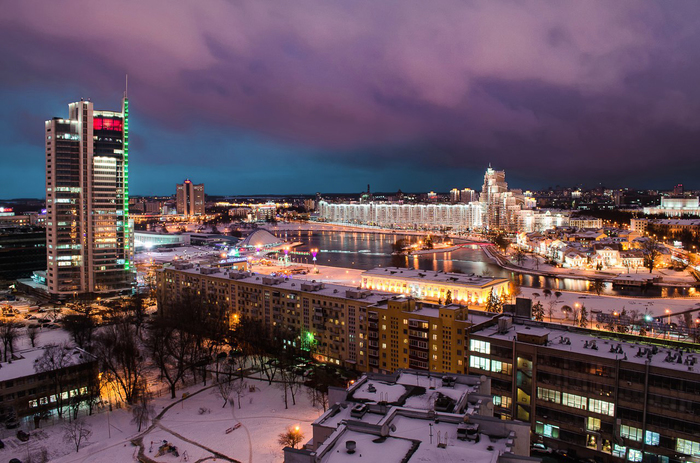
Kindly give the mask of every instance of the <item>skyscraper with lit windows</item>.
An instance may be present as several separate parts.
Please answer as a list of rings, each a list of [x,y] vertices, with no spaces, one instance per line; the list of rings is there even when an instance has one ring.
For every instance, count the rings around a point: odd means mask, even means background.
[[[70,104],[68,118],[54,118],[45,122],[46,153],[47,259],[46,281],[50,295],[57,300],[79,295],[110,295],[131,291],[135,280],[131,262],[133,254],[133,223],[129,221],[128,208],[129,194],[128,185],[129,103],[125,93],[120,111],[94,110],[92,102],[83,100]]]
[[[177,213],[183,215],[188,216],[205,215],[205,203],[204,184],[194,184],[187,178],[183,183],[177,185],[176,194],[176,203]]]

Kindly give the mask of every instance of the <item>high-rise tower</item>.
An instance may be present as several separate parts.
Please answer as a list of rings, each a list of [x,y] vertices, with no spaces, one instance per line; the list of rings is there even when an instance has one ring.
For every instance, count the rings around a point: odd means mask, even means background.
[[[188,178],[182,184],[178,184],[176,190],[176,203],[177,213],[186,216],[205,215],[205,203],[204,184],[193,184]]]
[[[135,280],[131,262],[133,255],[133,226],[128,217],[128,200],[129,103],[125,91],[121,111],[94,110],[92,102],[83,100],[69,105],[68,119],[54,118],[45,123],[46,148],[47,236],[47,280],[48,290],[52,297],[62,299],[80,294],[95,295],[119,294],[131,290]]]
[[[505,212],[503,202],[503,196],[509,190],[505,178],[505,171],[495,171],[489,166],[484,177],[484,181],[480,197],[480,201],[484,209],[484,227],[490,229],[504,229]]]

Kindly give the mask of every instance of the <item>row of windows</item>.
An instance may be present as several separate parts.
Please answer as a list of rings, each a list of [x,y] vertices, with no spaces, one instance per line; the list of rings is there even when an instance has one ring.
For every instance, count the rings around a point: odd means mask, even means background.
[[[488,371],[510,375],[512,374],[512,364],[495,360],[491,360],[487,358],[471,355],[470,358],[470,368],[476,368]]]
[[[470,350],[476,352],[489,355],[491,351],[490,348],[490,343],[486,341],[477,340],[473,339],[470,339]]]
[[[575,408],[585,410],[587,409],[595,413],[611,416],[614,416],[614,404],[606,401],[590,398],[569,393],[561,393],[558,391],[541,387],[537,387],[537,398]]]

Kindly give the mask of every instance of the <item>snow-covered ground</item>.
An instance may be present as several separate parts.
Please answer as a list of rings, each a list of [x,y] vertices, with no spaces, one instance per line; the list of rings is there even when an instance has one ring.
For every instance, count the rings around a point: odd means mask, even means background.
[[[222,408],[223,402],[216,392],[216,387],[195,386],[178,392],[179,399],[185,391],[191,395],[182,401],[173,400],[166,396],[154,400],[155,412],[163,415],[138,432],[129,409],[120,409],[86,417],[85,421],[90,424],[92,433],[87,444],[76,453],[74,445],[63,441],[64,431],[61,425],[50,426],[33,432],[28,443],[22,443],[15,437],[4,437],[5,449],[0,450],[0,461],[18,458],[23,461],[27,460],[27,453],[38,458],[44,448],[52,463],[108,463],[136,461],[139,448],[131,442],[141,436],[145,456],[159,462],[197,461],[219,455],[218,461],[265,462],[283,462],[282,448],[278,442],[278,436],[289,426],[299,426],[306,442],[312,437],[311,424],[323,411],[310,406],[305,386],[297,393],[295,406],[289,399],[289,408],[285,409],[281,390],[276,383],[268,385],[267,381],[246,379],[247,384],[256,391],[247,393],[241,400],[241,408],[230,404]],[[164,440],[176,446],[180,456],[176,457],[171,454],[156,457],[160,445]],[[239,428],[227,434],[226,430],[238,423],[242,423]]]
[[[619,313],[624,309],[628,312],[635,310],[640,316],[647,314],[653,317],[666,317],[670,315],[671,321],[676,322],[676,315],[680,312],[695,308],[700,310],[700,298],[651,298],[604,296],[599,296],[594,293],[561,292],[561,297],[555,296],[554,291],[550,297],[544,296],[543,289],[522,287],[520,297],[532,298],[533,304],[540,301],[545,310],[545,321],[549,321],[548,311],[551,303],[553,310],[553,316],[552,321],[560,321],[567,322],[560,308],[566,305],[572,308],[577,309],[584,304],[589,313],[599,311],[609,314],[615,311]]]

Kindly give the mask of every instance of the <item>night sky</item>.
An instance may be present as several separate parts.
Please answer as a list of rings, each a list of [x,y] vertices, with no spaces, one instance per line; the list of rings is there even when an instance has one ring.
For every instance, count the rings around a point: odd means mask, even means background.
[[[44,119],[67,116],[67,103],[90,97],[97,108],[119,110],[125,74],[129,73],[131,194],[172,194],[185,176],[205,185],[208,194],[360,192],[370,183],[373,191],[446,191],[454,187],[480,188],[485,167],[505,169],[510,186],[531,189],[557,185],[604,185],[669,189],[681,181],[688,188],[700,188],[700,1],[388,1],[152,1],[0,1],[0,160],[3,172],[0,198],[44,196]]]

